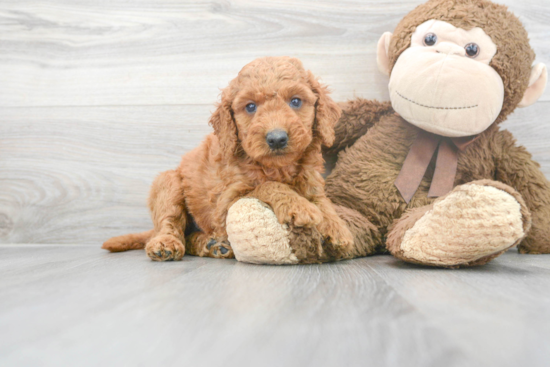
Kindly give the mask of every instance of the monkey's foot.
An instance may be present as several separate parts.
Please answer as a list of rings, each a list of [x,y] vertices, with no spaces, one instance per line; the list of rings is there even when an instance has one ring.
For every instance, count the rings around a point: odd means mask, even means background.
[[[521,196],[512,188],[502,183],[488,180],[482,180],[458,186],[450,193],[436,200],[432,205],[410,210],[393,224],[387,239],[387,247],[393,255],[405,261],[425,265],[444,267],[459,267],[485,264],[508,249],[518,244],[528,232],[531,223],[530,214]]]
[[[240,261],[259,264],[295,264],[299,262],[290,245],[290,232],[287,224],[281,225],[273,211],[269,206],[257,199],[253,198],[242,198],[230,207],[227,218],[226,226],[228,237],[233,249],[236,259]]]

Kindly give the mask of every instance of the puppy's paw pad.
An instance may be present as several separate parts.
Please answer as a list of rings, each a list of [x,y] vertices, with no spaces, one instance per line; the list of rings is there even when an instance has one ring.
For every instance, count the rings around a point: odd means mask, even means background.
[[[206,246],[208,250],[212,257],[219,258],[234,258],[233,251],[228,241],[225,240],[219,241],[215,239],[211,239]]]
[[[180,260],[184,255],[185,249],[181,241],[173,236],[163,235],[152,238],[147,244],[146,247],[146,253],[152,260],[157,261],[165,261]]]
[[[210,250],[212,246],[217,244],[217,241],[215,239],[211,239],[207,244],[206,246],[208,250]]]

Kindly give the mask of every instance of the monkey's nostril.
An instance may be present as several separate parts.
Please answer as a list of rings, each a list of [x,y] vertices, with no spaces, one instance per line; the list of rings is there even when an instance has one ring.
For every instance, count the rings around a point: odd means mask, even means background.
[[[281,130],[274,130],[269,132],[266,136],[266,141],[270,149],[274,150],[278,149],[282,149],[286,147],[288,143],[288,135],[285,131]]]

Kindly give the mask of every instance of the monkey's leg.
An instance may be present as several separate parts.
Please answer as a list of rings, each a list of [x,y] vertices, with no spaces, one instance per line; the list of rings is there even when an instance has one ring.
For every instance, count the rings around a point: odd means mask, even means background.
[[[290,232],[288,224],[280,224],[274,212],[268,205],[254,197],[247,197],[240,199],[229,208],[226,221],[226,227],[229,241],[234,252],[235,258],[239,261],[260,264],[298,264],[298,259],[290,246]]]
[[[381,251],[384,247],[381,236],[379,231],[370,221],[357,211],[339,205],[331,204],[336,214],[344,223],[344,224],[351,233],[352,239],[347,247],[332,241],[330,237],[327,238],[325,233],[317,227],[312,229],[296,228],[290,225],[290,246],[297,257],[300,263],[317,263],[337,261],[359,257],[369,256]]]
[[[532,227],[528,234],[518,246],[519,252],[525,254],[550,254],[550,183],[541,170],[540,166],[524,148],[516,145],[514,137],[508,131],[501,131],[497,137],[500,141],[500,147],[496,150],[497,154],[495,158],[496,168],[496,179],[517,189],[524,199],[531,213],[532,219]]]
[[[387,241],[388,250],[396,257],[408,262],[426,265],[452,268],[485,264],[520,242],[527,234],[531,225],[531,215],[522,198],[514,189],[502,183],[489,180],[481,180],[458,186],[448,194],[438,199],[431,205],[409,210],[392,224]]]
[[[337,259],[361,257],[368,256],[378,253],[385,252],[385,247],[383,243],[382,237],[377,227],[373,224],[365,217],[357,211],[343,206],[333,204],[335,210],[339,217],[345,222],[353,237],[353,243],[349,252],[345,253],[336,253],[336,256],[331,256],[332,251],[329,247],[325,246],[325,251],[329,256]]]
[[[335,247],[340,249],[340,253],[346,253],[352,250],[353,236],[348,227],[336,211],[333,203],[328,198],[324,197],[318,200],[317,205],[320,208],[323,215],[323,219],[320,224],[316,226],[317,230],[321,233],[326,243],[329,243]]]
[[[271,207],[253,196],[238,200],[229,210],[227,220],[227,229],[228,237],[236,257],[239,261],[262,264],[279,264],[318,263],[346,259],[374,254],[382,245],[381,237],[377,229],[369,221],[356,211],[342,207],[334,206],[336,211],[348,226],[354,238],[353,244],[347,248],[324,241],[323,237],[316,227],[299,227],[290,223],[280,224]]]
[[[219,258],[235,258],[234,254],[227,237],[217,237],[201,232],[194,232],[186,237],[186,253],[195,256]]]
[[[152,185],[149,199],[149,206],[154,226],[154,235],[147,243],[145,247],[146,253],[151,259],[156,261],[181,260],[185,253],[185,240],[184,235],[186,224],[186,209],[184,199],[184,195],[181,177],[177,171],[171,170],[160,174],[155,180]]]

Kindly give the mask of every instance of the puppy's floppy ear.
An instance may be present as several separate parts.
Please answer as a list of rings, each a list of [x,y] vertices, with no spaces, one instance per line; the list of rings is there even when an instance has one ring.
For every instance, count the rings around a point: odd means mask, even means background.
[[[318,98],[316,104],[316,114],[314,128],[314,134],[318,136],[321,140],[322,144],[328,147],[332,146],[335,137],[334,128],[341,115],[341,109],[329,96],[328,88],[320,84],[312,73],[308,70],[308,81],[311,88]]]
[[[234,155],[237,148],[238,140],[238,133],[236,124],[233,118],[233,112],[231,108],[232,100],[229,96],[230,92],[228,87],[222,91],[221,101],[218,105],[216,110],[212,115],[208,123],[214,128],[214,133],[218,138],[221,152],[225,156],[229,156]]]

